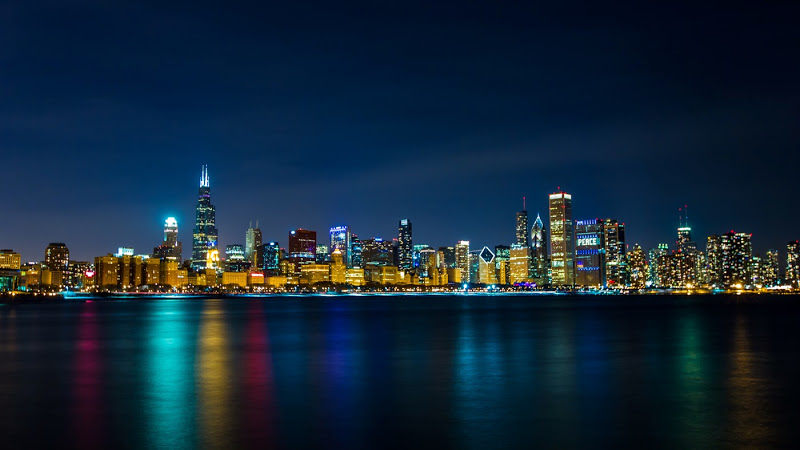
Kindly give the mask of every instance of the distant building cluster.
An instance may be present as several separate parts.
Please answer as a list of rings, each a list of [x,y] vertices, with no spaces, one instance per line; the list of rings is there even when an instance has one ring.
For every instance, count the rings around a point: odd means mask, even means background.
[[[120,247],[117,252],[95,257],[93,261],[73,261],[65,243],[52,243],[46,247],[43,261],[22,264],[20,255],[10,250],[0,250],[0,291],[59,292],[64,290],[110,292],[282,291],[302,288],[387,289],[462,289],[475,286],[496,289],[593,289],[602,290],[691,289],[749,290],[772,289],[800,289],[800,242],[788,242],[783,261],[778,250],[769,250],[762,256],[753,253],[751,234],[732,231],[707,237],[704,252],[698,248],[687,219],[681,218],[673,250],[665,242],[646,252],[638,244],[628,247],[625,223],[613,218],[573,219],[571,194],[560,191],[549,195],[549,231],[538,214],[531,225],[526,208],[516,213],[514,241],[510,244],[471,249],[469,241],[461,240],[450,246],[434,248],[425,244],[413,244],[412,221],[400,219],[397,236],[387,240],[379,237],[360,238],[346,225],[332,226],[321,243],[316,231],[297,228],[288,234],[285,248],[276,241],[264,242],[258,223],[247,228],[243,244],[225,245],[224,254],[220,254],[208,167],[202,167],[192,240],[191,259],[183,261],[176,218],[170,217],[165,220],[163,241],[149,254],[136,254],[132,248]]]

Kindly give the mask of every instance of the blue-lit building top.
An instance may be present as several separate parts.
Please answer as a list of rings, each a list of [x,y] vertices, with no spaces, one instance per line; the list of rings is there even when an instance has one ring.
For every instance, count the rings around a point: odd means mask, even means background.
[[[349,226],[336,226],[329,229],[330,237],[330,244],[329,251],[332,252],[338,249],[343,254],[345,263],[347,267],[352,267],[352,238]]]
[[[213,266],[213,259],[209,253],[211,252],[216,253],[218,249],[218,231],[215,225],[215,206],[211,203],[210,182],[207,165],[202,167],[199,191],[199,196],[196,208],[196,219],[193,234],[192,259],[191,265],[193,269],[198,270],[204,269],[209,266]]]

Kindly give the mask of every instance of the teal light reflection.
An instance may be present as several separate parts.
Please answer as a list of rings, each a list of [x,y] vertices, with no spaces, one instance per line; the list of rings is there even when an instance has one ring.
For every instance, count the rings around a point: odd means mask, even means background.
[[[163,302],[163,307],[156,310],[150,317],[147,347],[146,390],[145,406],[149,431],[148,438],[150,446],[154,448],[173,448],[192,447],[194,443],[194,435],[190,432],[194,427],[194,411],[193,366],[194,344],[191,331],[186,320],[178,309],[182,305],[172,302]]]

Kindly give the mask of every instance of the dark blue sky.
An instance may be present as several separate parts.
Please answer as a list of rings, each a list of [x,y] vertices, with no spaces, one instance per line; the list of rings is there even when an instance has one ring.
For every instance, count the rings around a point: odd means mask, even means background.
[[[259,219],[265,239],[286,243],[288,231],[296,227],[315,229],[323,236],[331,225],[349,224],[359,236],[394,237],[400,217],[413,220],[415,242],[442,246],[466,238],[476,246],[512,242],[515,215],[525,194],[531,214],[541,211],[546,223],[547,195],[559,186],[573,194],[575,218],[614,217],[627,223],[629,243],[674,242],[679,206],[688,203],[697,240],[733,229],[752,232],[758,251],[800,238],[797,171],[800,160],[800,81],[798,7],[789,2],[749,6],[634,2],[560,2],[513,4],[462,2],[274,3],[202,2],[17,2],[0,4],[0,141],[4,187],[0,247],[21,251],[25,260],[41,259],[48,241],[66,241],[75,259],[88,259],[128,244],[145,253],[160,242],[164,217],[176,215],[184,248],[189,248],[201,163],[209,164],[221,244],[242,243],[249,220]]]

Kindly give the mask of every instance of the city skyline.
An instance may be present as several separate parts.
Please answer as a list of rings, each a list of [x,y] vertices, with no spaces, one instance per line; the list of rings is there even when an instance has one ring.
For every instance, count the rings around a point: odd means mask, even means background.
[[[520,214],[525,214],[523,222],[526,230],[524,235],[528,242],[530,242],[530,233],[535,223],[529,221],[528,214],[536,214],[537,218],[533,220],[541,224],[540,211],[529,212],[526,205],[522,211],[515,211],[512,219],[509,221],[514,228],[511,238],[506,241],[500,241],[492,243],[481,238],[464,239],[461,235],[453,239],[439,242],[429,242],[419,238],[415,238],[415,242],[422,242],[434,248],[453,245],[457,241],[465,240],[468,241],[472,240],[473,244],[479,243],[483,246],[506,245],[518,243],[520,234]],[[683,204],[678,209],[678,216],[672,230],[674,235],[675,230],[680,235],[684,234],[688,228],[695,236],[700,236],[703,243],[706,236],[718,235],[729,232],[744,232],[753,236],[753,232],[732,229],[728,230],[724,229],[704,235],[698,233],[696,229],[689,220],[688,215],[688,205]],[[252,220],[243,228],[242,235],[239,239],[234,238],[228,242],[221,239],[215,240],[213,246],[218,252],[220,259],[224,259],[224,251],[218,249],[223,249],[227,246],[232,245],[240,245],[245,246],[248,236],[252,229]],[[214,190],[214,186],[210,182],[210,177],[207,165],[203,164],[201,169],[200,184],[200,204],[216,197],[209,194],[209,190]],[[679,244],[672,235],[656,241],[652,245],[643,243],[629,238],[625,239],[625,243],[629,251],[635,243],[640,245],[645,249],[652,249],[663,243],[667,243],[670,250],[679,250]],[[264,236],[264,241],[281,241],[282,236],[285,243],[286,233],[290,233],[295,229],[302,229],[320,232],[316,228],[302,227],[289,228],[283,236],[279,235],[268,235],[260,230],[258,223],[260,221],[256,218],[256,229],[259,235],[258,238],[260,243],[262,233]],[[136,249],[138,254],[150,254],[146,250],[138,251],[139,248],[146,249],[148,245],[136,246],[130,242],[144,240],[143,236],[139,236],[135,239],[126,239],[118,240],[118,243],[113,245],[113,249],[118,249],[123,247]],[[753,253],[766,253],[766,251],[777,248],[782,248],[787,244],[778,242],[771,245],[756,240],[753,244]],[[382,234],[370,233],[365,230],[361,230],[361,239],[370,238],[380,238],[390,241],[397,238],[397,230],[395,227],[395,234],[388,233]],[[170,226],[174,226],[188,235],[186,224],[181,225],[181,220],[174,216],[164,217],[168,223],[174,221]],[[18,250],[19,246],[7,246],[0,245],[0,248],[9,248],[13,249],[22,256],[23,261],[37,261],[36,257],[27,260],[24,251]],[[183,248],[180,256],[184,259],[193,259],[194,250]],[[72,260],[90,260],[95,256],[82,257],[83,252],[80,250],[75,251],[71,250],[75,256]],[[215,227],[214,232],[218,233],[222,236],[230,236],[234,233],[226,233],[221,230],[221,227]],[[197,221],[200,214],[197,209],[199,204],[196,201],[193,215]],[[212,217],[216,216],[216,207],[214,200],[210,200],[211,202]],[[578,222],[576,218],[580,216],[572,212],[573,229]],[[555,193],[559,192],[566,193],[564,190],[546,194],[549,201]],[[348,229],[348,236],[353,228],[351,225],[338,225]],[[276,228],[269,221],[267,225],[266,229],[271,230]],[[104,254],[113,252],[111,248],[95,254]],[[43,239],[48,243],[56,242],[56,239]],[[178,234],[177,240],[183,240],[184,234]],[[527,206],[527,197],[523,197],[523,201]],[[704,244],[697,249],[705,250]],[[545,228],[551,224],[548,219]],[[547,208],[545,211],[545,217],[548,218]],[[401,222],[408,219],[397,219]],[[318,243],[323,244],[324,240],[320,242],[318,237]],[[550,251],[549,242],[545,242],[548,244],[548,251]],[[624,221],[620,220],[622,226],[624,226]],[[570,199],[573,194],[567,194]],[[140,231],[146,228],[139,227]],[[787,242],[795,240],[790,238]],[[63,238],[60,242],[66,242]],[[200,215],[205,216],[206,212]],[[330,252],[334,251],[331,247]],[[320,227],[321,230],[326,227]],[[205,210],[206,206],[201,209]]]

